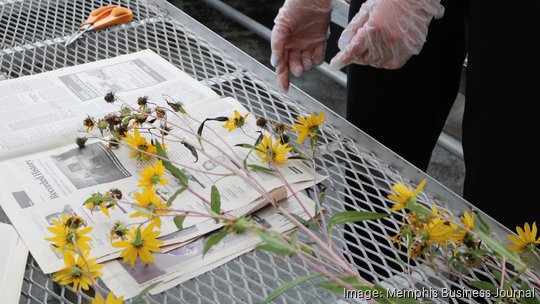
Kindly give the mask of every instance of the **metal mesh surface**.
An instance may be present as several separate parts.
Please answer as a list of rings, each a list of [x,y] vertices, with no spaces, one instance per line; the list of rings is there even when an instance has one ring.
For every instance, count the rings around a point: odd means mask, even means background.
[[[63,42],[80,24],[92,10],[110,2],[97,0],[61,1],[29,0],[21,1],[5,1],[0,1],[0,77],[15,78],[120,55],[146,49],[151,49],[188,74],[212,87],[219,95],[235,97],[254,114],[291,124],[297,115],[305,115],[313,110],[307,101],[287,97],[239,63],[239,58],[231,58],[228,51],[206,41],[205,29],[178,11],[172,15],[163,9],[165,3],[123,0],[117,3],[132,8],[135,22],[86,35],[68,48],[64,47]],[[386,197],[392,184],[398,181],[420,180],[424,177],[421,173],[402,177],[399,172],[417,172],[412,168],[394,169],[383,159],[372,152],[375,146],[359,146],[358,139],[345,136],[338,118],[333,117],[329,125],[324,128],[321,138],[321,156],[318,165],[318,172],[332,177],[324,182],[327,189],[327,207],[331,213],[346,210],[363,210],[386,213],[391,204]],[[144,298],[147,303],[252,303],[261,301],[276,287],[299,276],[309,274],[311,270],[297,258],[281,258],[266,252],[256,251],[242,256],[210,272],[191,280],[157,296]],[[399,230],[400,218],[396,217],[343,226],[334,230],[333,239],[346,257],[359,268],[365,278],[379,282],[386,287],[407,288],[406,277],[399,260],[406,261],[406,255],[391,243],[390,238]],[[20,302],[29,303],[79,303],[87,301],[88,297],[83,294],[73,295],[69,289],[54,284],[49,276],[42,273],[33,259],[29,258]],[[418,261],[412,275],[418,288],[430,286],[434,288],[460,289],[467,288],[462,279],[454,279],[442,272],[435,272],[425,265],[427,261]],[[279,303],[331,303],[337,301],[338,296],[326,292],[308,283],[299,288],[294,288],[275,301]],[[424,194],[419,200],[424,202],[433,201],[440,197],[461,202],[460,198],[439,186],[440,193]],[[480,269],[462,277],[469,279],[483,279],[488,269]],[[456,299],[438,299],[442,302],[461,303]],[[8,219],[0,211],[0,220],[5,223]],[[475,299],[462,299],[467,303],[474,303]]]

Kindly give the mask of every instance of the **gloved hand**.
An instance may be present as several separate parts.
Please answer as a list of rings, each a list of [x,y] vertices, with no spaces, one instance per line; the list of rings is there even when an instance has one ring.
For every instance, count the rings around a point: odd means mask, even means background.
[[[270,61],[272,65],[276,68],[276,73],[278,77],[278,85],[286,92],[289,87],[289,71],[294,75],[298,77],[304,72],[323,62],[326,43],[329,33],[329,28],[331,5],[331,0],[286,0],[283,6],[274,20],[275,24],[272,30],[271,39],[271,43],[272,55]]]
[[[369,65],[379,68],[394,69],[402,67],[412,55],[418,54],[421,50],[426,39],[429,24],[433,17],[440,18],[444,15],[444,7],[440,4],[440,0],[367,0],[360,9],[343,32],[338,42],[338,46],[341,51],[331,60],[330,67],[337,70],[351,63]]]

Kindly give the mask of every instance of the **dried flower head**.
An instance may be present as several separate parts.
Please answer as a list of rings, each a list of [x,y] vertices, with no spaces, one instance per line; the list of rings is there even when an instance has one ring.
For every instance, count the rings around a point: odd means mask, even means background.
[[[109,125],[113,125],[114,126],[119,125],[122,121],[122,119],[120,115],[116,114],[108,114],[104,119]]]
[[[88,139],[87,137],[77,137],[75,141],[78,147],[81,149],[85,148],[86,143]]]
[[[169,127],[166,125],[162,123],[160,126],[160,133],[165,136],[169,134],[172,129],[173,128]]]
[[[101,119],[97,122],[97,126],[100,131],[103,137],[103,131],[107,129],[109,125],[107,121],[103,119]]]
[[[133,125],[136,126],[142,126],[146,121],[148,117],[148,115],[142,114],[135,114],[137,115],[133,115],[134,122]]]
[[[115,128],[115,132],[117,136],[117,137],[122,138],[126,137],[128,132],[128,126],[124,125],[120,125]]]
[[[137,102],[137,103],[139,106],[143,106],[147,104],[148,102],[149,97],[147,96],[141,96],[143,97],[138,97]]]
[[[89,132],[96,126],[96,124],[93,118],[89,116],[83,120],[83,124],[86,128],[86,131]]]
[[[120,113],[120,114],[122,117],[126,117],[130,115],[131,115],[132,112],[130,108],[126,106],[121,106]]]
[[[83,218],[74,214],[71,214],[64,217],[63,215],[62,218],[62,222],[65,227],[68,228],[74,229],[78,229],[79,227],[86,226],[86,224]]]
[[[116,98],[114,91],[109,91],[109,93],[108,91],[104,97],[104,100],[108,103],[115,103],[113,102],[117,99]]]
[[[166,116],[166,110],[163,108],[158,106],[158,107],[155,108],[155,112],[157,117],[161,119],[165,118]]]
[[[284,132],[289,130],[289,126],[280,122],[274,122],[273,127],[274,127],[274,131],[279,134],[283,134]]]
[[[179,112],[184,114],[186,113],[184,107],[183,109],[184,105],[182,102],[171,102],[167,101],[167,104],[174,110],[172,111]]]
[[[110,190],[106,192],[106,196],[109,196],[117,200],[118,200],[122,199],[123,195],[121,190],[116,188],[111,188]]]
[[[119,142],[116,138],[112,137],[108,139],[108,148],[111,149],[117,149],[119,146]]]
[[[127,227],[124,223],[120,221],[116,221],[110,232],[110,239],[112,243],[112,240],[117,239],[125,240],[126,239],[127,231],[128,233]]]
[[[266,118],[262,117],[257,117],[256,121],[256,125],[261,128],[265,128],[267,126],[268,122],[268,120]]]
[[[290,143],[290,138],[288,134],[284,133],[283,132],[280,136],[281,142],[285,144],[286,144]]]

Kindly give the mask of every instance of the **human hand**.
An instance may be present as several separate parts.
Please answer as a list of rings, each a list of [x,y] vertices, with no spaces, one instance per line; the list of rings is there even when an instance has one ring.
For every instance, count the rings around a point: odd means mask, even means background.
[[[302,73],[323,62],[326,43],[329,33],[329,28],[331,5],[331,0],[286,0],[283,6],[274,20],[275,24],[272,30],[271,39],[271,43],[272,55],[270,61],[272,66],[276,68],[276,73],[278,77],[278,85],[282,90],[287,91],[289,87],[289,70],[294,76],[299,77]]]
[[[440,0],[367,0],[343,32],[338,42],[338,46],[341,51],[332,59],[330,65],[332,69],[338,70],[351,63],[369,65],[379,68],[397,69],[403,66],[410,57],[419,53],[425,43],[429,24],[433,17],[440,18],[444,15],[444,7],[440,4]]]

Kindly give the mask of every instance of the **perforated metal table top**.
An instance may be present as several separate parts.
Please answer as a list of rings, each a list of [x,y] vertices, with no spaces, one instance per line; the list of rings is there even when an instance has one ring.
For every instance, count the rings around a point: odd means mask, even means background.
[[[134,21],[128,24],[88,34],[67,49],[63,43],[93,9],[110,3],[104,0],[0,0],[0,78],[15,78],[112,57],[145,49],[151,49],[182,70],[211,87],[220,95],[234,97],[243,103],[252,113],[291,124],[297,115],[305,115],[312,112],[325,111],[329,121],[321,137],[323,155],[318,164],[319,172],[332,177],[324,183],[327,188],[327,208],[332,212],[347,210],[360,210],[387,212],[390,203],[386,197],[392,184],[399,180],[414,185],[427,177],[428,183],[419,201],[427,202],[435,201],[459,212],[472,206],[437,182],[418,170],[319,103],[294,87],[285,96],[274,87],[275,74],[176,8],[165,1],[121,0],[114,3],[129,7],[134,13]],[[311,272],[305,263],[296,258],[283,258],[261,251],[255,251],[244,255],[210,272],[193,279],[157,296],[146,296],[143,301],[150,303],[258,303],[274,289],[283,283]],[[396,234],[400,223],[394,219],[383,219],[334,229],[333,239],[346,256],[358,266],[362,275],[395,288],[403,288],[404,274],[397,260],[407,258],[391,244],[390,237]],[[53,283],[51,277],[42,273],[30,256],[26,270],[20,303],[83,303],[89,299],[84,293],[73,297],[68,290]],[[334,303],[340,297],[317,288],[309,282],[299,288],[294,288],[275,301],[279,303]],[[420,286],[454,289],[467,288],[460,279],[452,280],[419,264],[414,271],[415,282]],[[467,275],[471,278],[481,277],[486,268]],[[4,213],[0,211],[0,222],[9,222]],[[498,227],[498,232],[507,233],[504,228]],[[448,299],[449,302],[458,303],[457,299]],[[475,300],[465,299],[469,304]]]

